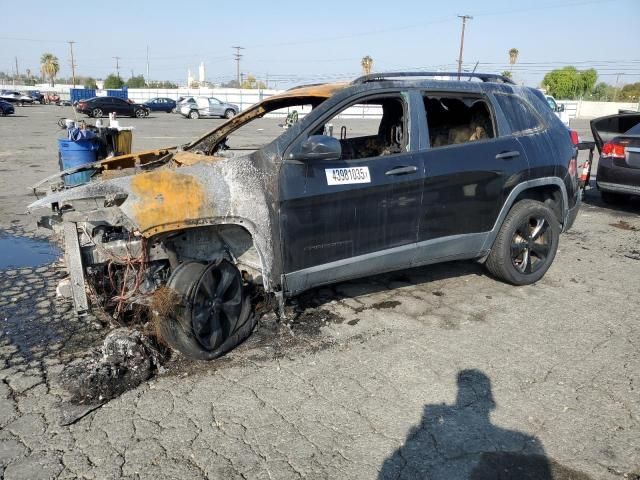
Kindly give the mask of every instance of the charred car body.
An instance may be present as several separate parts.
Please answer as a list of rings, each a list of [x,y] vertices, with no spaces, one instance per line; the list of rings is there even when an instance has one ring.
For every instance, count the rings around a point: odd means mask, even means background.
[[[87,166],[95,171],[91,183],[66,189],[58,176],[43,181],[34,189],[47,195],[29,206],[31,212],[47,209],[39,224],[62,231],[76,310],[88,310],[87,289],[111,293],[112,309],[148,301],[160,292],[168,291],[160,332],[171,346],[194,358],[209,359],[222,354],[251,332],[254,323],[244,285],[252,281],[281,299],[321,285],[387,271],[457,259],[480,259],[496,277],[517,285],[532,283],[542,277],[554,259],[560,231],[570,228],[580,204],[575,151],[566,128],[549,109],[542,94],[495,75],[472,75],[482,82],[428,80],[429,73],[403,73],[365,76],[350,83],[298,87],[260,102],[188,145],[112,158]],[[266,145],[242,149],[234,144],[234,132],[272,111],[294,108],[310,113]],[[378,120],[362,131],[343,124],[343,113],[355,108],[379,112]],[[341,138],[331,136],[335,126]]]

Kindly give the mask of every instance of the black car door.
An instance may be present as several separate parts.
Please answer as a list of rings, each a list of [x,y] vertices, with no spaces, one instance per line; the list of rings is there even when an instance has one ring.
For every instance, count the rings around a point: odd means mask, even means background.
[[[336,109],[307,130],[297,141],[299,143],[313,134],[339,135],[343,155],[338,160],[287,160],[281,171],[281,193],[280,220],[285,273],[297,272],[287,278],[287,288],[291,291],[299,291],[314,285],[403,266],[400,254],[391,259],[391,251],[416,243],[424,173],[422,161],[411,152],[416,136],[408,131],[411,112],[409,95],[395,92],[382,95],[370,95]],[[343,118],[350,114],[362,114],[366,111],[379,114],[377,118]],[[405,248],[404,257],[410,258],[410,248]]]
[[[423,205],[419,222],[419,241],[427,241],[444,237],[451,237],[490,231],[493,227],[504,201],[512,188],[528,176],[528,164],[525,153],[517,139],[511,135],[500,135],[494,111],[490,101],[482,95],[432,94],[426,91],[423,104],[425,108],[429,141],[429,147],[417,153],[425,167],[425,175]],[[461,251],[443,249],[446,254],[456,255]]]
[[[132,115],[132,109],[133,111],[132,105],[128,102],[120,98],[112,97],[111,99],[113,106],[115,112],[120,115],[125,115],[129,116]]]

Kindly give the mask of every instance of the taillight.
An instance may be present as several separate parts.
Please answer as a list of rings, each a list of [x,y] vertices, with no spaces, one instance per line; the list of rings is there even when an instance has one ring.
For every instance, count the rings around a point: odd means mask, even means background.
[[[579,137],[577,131],[573,130],[569,130],[569,132],[572,144],[575,146],[576,146],[580,143],[579,141]]]
[[[603,145],[602,150],[602,157],[619,158],[625,158],[625,147],[624,145],[612,142],[608,142]]]

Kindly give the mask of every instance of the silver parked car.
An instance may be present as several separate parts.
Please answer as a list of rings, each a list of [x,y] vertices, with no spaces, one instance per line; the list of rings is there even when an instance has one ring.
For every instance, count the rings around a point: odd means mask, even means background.
[[[239,108],[237,105],[223,102],[216,98],[212,97],[196,97],[193,102],[184,102],[179,105],[180,112],[185,118],[197,119],[203,117],[216,117],[231,118],[239,113]]]

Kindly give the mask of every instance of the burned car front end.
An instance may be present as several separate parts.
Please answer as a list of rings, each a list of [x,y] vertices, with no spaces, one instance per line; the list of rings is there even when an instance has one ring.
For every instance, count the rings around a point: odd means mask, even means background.
[[[119,319],[142,310],[157,315],[162,339],[172,347],[193,358],[210,359],[220,355],[248,335],[253,327],[250,303],[247,294],[250,285],[262,285],[267,292],[279,292],[281,273],[276,229],[279,161],[278,142],[254,149],[234,148],[227,143],[235,130],[275,109],[285,107],[299,99],[298,94],[285,94],[283,98],[273,97],[255,105],[188,145],[118,156],[61,172],[33,186],[37,200],[27,208],[37,218],[39,226],[54,229],[64,246],[65,262],[69,275],[59,290],[72,297],[77,313],[85,312],[96,307]],[[65,185],[64,177],[90,170],[90,182],[75,186]],[[301,98],[318,104],[333,92],[329,88]]]

